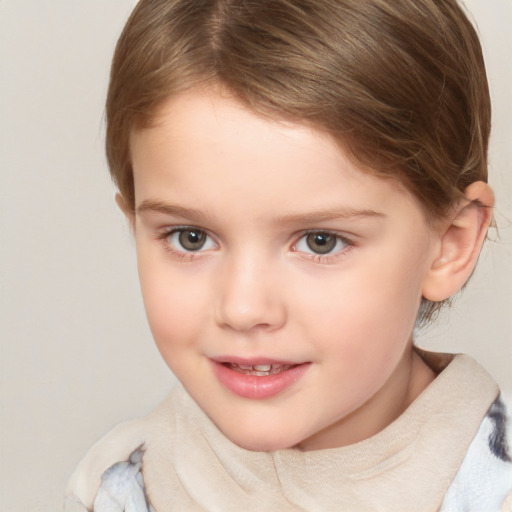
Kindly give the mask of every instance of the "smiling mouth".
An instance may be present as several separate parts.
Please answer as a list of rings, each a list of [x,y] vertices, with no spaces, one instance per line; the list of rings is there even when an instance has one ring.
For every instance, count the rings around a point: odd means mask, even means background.
[[[233,363],[229,363],[227,362],[222,364],[230,369],[242,374],[249,375],[259,376],[261,377],[279,374],[299,365],[294,364],[270,364],[248,365],[240,365]]]
[[[211,359],[213,366],[213,371],[219,382],[232,393],[246,399],[267,399],[275,396],[294,386],[308,371],[312,363],[297,363],[290,361],[282,361],[263,359],[256,359],[250,360],[233,357]]]

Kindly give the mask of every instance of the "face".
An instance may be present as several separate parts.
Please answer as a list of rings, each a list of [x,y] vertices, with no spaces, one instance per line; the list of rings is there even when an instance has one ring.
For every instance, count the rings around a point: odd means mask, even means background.
[[[226,95],[213,91],[191,91],[168,101],[159,112],[153,127],[134,133],[131,142],[135,182],[136,212],[133,218],[141,285],[150,327],[163,358],[198,404],[227,437],[242,447],[254,450],[272,450],[294,446],[306,449],[326,448],[352,443],[373,435],[396,418],[410,401],[419,370],[411,349],[412,332],[422,294],[422,283],[429,270],[437,241],[427,226],[420,208],[398,183],[361,172],[327,135],[303,125],[260,118]]]

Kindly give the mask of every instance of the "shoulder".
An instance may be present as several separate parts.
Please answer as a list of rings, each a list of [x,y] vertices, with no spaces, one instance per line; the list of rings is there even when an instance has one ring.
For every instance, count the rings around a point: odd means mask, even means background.
[[[510,412],[512,405],[511,401],[499,396],[491,406],[486,414],[446,495],[441,511],[465,510],[470,511],[488,510],[490,512],[511,511],[509,502],[512,498],[512,455],[511,451],[512,431]]]
[[[92,509],[93,502],[101,483],[102,474],[109,468],[120,461],[127,461],[132,453],[145,444],[144,421],[142,419],[128,421],[117,426],[92,446],[80,462],[71,477],[65,494],[66,510],[80,510],[79,505],[88,510]]]
[[[175,391],[173,391],[168,398],[146,416],[119,424],[93,445],[80,462],[69,480],[65,495],[65,510],[70,512],[91,510],[96,496],[101,485],[105,472],[115,466],[119,469],[118,463],[126,463],[133,469],[147,444],[164,429],[173,423],[168,419],[174,413]]]

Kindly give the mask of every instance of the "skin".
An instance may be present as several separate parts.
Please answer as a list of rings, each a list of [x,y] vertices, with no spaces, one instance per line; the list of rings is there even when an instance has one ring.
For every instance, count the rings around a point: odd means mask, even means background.
[[[119,198],[134,228],[141,285],[150,327],[163,358],[201,408],[227,437],[243,448],[265,451],[293,447],[308,450],[345,446],[371,437],[395,420],[436,377],[412,349],[412,333],[422,296],[437,291],[447,265],[442,253],[447,231],[435,232],[427,225],[422,209],[397,181],[375,177],[358,169],[328,135],[304,125],[263,119],[217,89],[189,91],[167,101],[159,111],[153,126],[133,133],[131,142],[136,196],[135,213],[131,213]],[[260,400],[239,397],[223,386],[213,372],[211,359],[228,356],[309,363],[304,375],[276,396]],[[306,234],[312,230],[333,233],[339,240],[330,254],[318,255],[306,244]],[[178,228],[193,227],[209,236],[201,250],[188,251],[180,244]]]

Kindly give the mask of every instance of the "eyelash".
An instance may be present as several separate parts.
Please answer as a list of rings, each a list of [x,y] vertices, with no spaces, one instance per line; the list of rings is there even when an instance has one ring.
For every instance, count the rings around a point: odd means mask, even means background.
[[[179,250],[175,249],[170,242],[169,239],[172,235],[186,231],[190,231],[203,232],[209,239],[213,239],[206,230],[193,226],[177,226],[166,230],[159,234],[157,238],[162,242],[164,249],[179,261],[192,261],[204,251],[200,250],[195,251]]]
[[[292,252],[300,252],[307,260],[317,263],[334,263],[340,258],[345,256],[349,251],[357,245],[354,241],[333,231],[323,230],[313,230],[303,231],[291,248]],[[158,239],[162,242],[164,249],[180,261],[191,261],[200,256],[205,251],[200,249],[196,251],[178,250],[173,247],[169,240],[171,236],[187,230],[201,232],[211,240],[213,240],[206,230],[195,226],[177,226],[166,230],[158,235]],[[340,249],[333,252],[323,254],[311,252],[311,253],[301,250],[296,250],[299,243],[307,237],[316,234],[336,237],[336,243],[340,242],[345,245]]]
[[[350,250],[354,248],[357,244],[352,240],[334,231],[324,230],[319,229],[317,230],[310,230],[302,232],[297,240],[292,247],[292,251],[297,252],[301,252],[304,257],[315,263],[322,263],[327,264],[336,262],[341,258],[346,256]],[[331,252],[323,254],[311,252],[301,251],[297,250],[297,247],[302,240],[305,241],[308,236],[317,234],[322,235],[333,236],[336,240],[336,244],[340,241],[344,246],[334,252]]]

